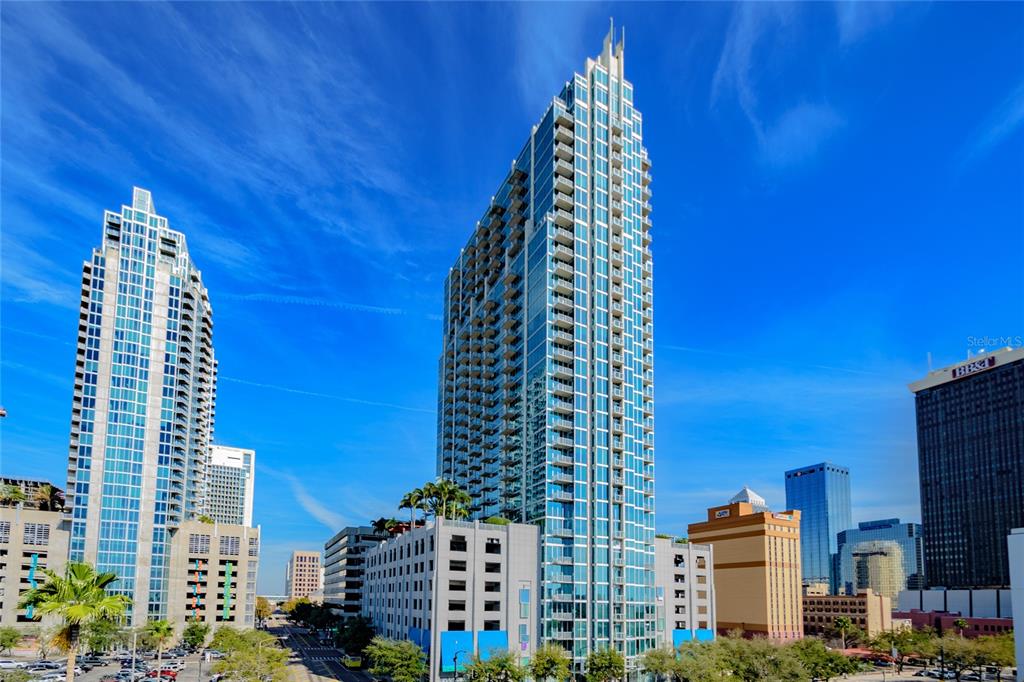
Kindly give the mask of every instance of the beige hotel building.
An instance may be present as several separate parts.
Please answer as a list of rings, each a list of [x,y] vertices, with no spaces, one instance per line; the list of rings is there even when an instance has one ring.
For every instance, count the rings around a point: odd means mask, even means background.
[[[803,637],[800,538],[800,510],[791,510],[775,513],[769,511],[763,499],[747,487],[725,505],[708,509],[706,521],[689,525],[689,542],[712,545],[714,555],[714,577],[718,632],[723,633],[738,629],[751,636],[760,635],[775,640],[795,640]]]

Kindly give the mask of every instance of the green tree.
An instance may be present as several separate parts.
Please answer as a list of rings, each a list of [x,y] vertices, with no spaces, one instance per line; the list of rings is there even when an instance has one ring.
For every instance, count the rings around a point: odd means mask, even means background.
[[[192,649],[198,649],[203,646],[211,630],[210,625],[197,619],[188,621],[185,626],[182,635],[183,642]]]
[[[641,668],[647,672],[655,676],[655,680],[663,680],[671,677],[675,675],[677,671],[676,658],[676,653],[673,649],[666,647],[658,647],[646,650],[641,657],[640,662]]]
[[[847,647],[847,642],[846,635],[853,627],[853,622],[848,616],[840,616],[835,619],[833,623],[835,630],[839,632],[842,643],[842,647],[845,651]]]
[[[775,682],[801,682],[808,678],[799,660],[793,651],[785,647],[777,646],[763,638],[747,639],[730,632],[730,635],[718,640],[718,644],[721,648],[723,660],[723,670],[730,670],[735,678],[749,682],[759,682],[763,680],[771,680]]]
[[[678,649],[675,671],[676,677],[685,682],[715,682],[724,676],[724,667],[721,646],[716,642],[691,642],[682,643]]]
[[[34,501],[40,510],[45,511],[59,511],[63,510],[65,501],[64,494],[59,488],[47,483],[42,485],[37,488],[34,494]]]
[[[393,518],[381,517],[371,522],[371,526],[375,534],[382,535],[386,534],[391,535],[396,535],[399,526],[399,522]]]
[[[967,620],[963,618],[957,618],[953,624],[961,638],[963,637],[964,630],[966,630],[969,625]]]
[[[276,638],[268,633],[252,629],[241,631],[231,628],[221,627],[214,635],[212,644],[218,649],[225,652],[226,656],[214,666],[214,672],[223,675],[235,682],[288,682],[289,676],[287,668],[288,652],[280,647]]]
[[[1015,665],[1014,632],[1006,632],[998,635],[978,637],[975,641],[976,645],[979,649],[979,657],[985,660],[986,664],[998,667],[1000,671],[997,677],[1002,680],[1002,669]]]
[[[157,651],[157,669],[161,668],[162,658],[162,654],[167,644],[173,640],[175,633],[174,626],[167,620],[157,620],[147,622],[144,627],[144,633],[147,640]]]
[[[26,500],[26,495],[21,486],[13,484],[5,484],[0,489],[0,504],[7,506],[16,506]]]
[[[799,661],[805,672],[812,678],[828,681],[835,677],[856,672],[859,667],[857,663],[841,653],[828,650],[820,640],[814,639],[804,639],[793,643],[789,647]]]
[[[305,597],[294,598],[287,601],[281,606],[281,610],[290,617],[294,614],[296,608],[301,604],[309,604],[311,603],[309,599]]]
[[[489,524],[505,526],[511,524],[511,520],[501,516],[491,516],[487,518],[482,522]]]
[[[256,600],[255,612],[256,618],[260,621],[266,620],[268,618],[273,614],[273,607],[266,597],[258,596]]]
[[[211,525],[215,523],[214,519],[208,515],[203,515],[198,516],[196,520],[202,523]]]
[[[585,663],[586,677],[587,682],[608,682],[621,679],[625,676],[625,661],[621,653],[611,648],[592,651],[588,656]]]
[[[32,682],[36,678],[31,674],[24,670],[0,670],[0,682]]]
[[[957,681],[961,679],[962,674],[966,671],[984,665],[986,661],[985,653],[975,640],[947,634],[939,642],[939,648],[943,667],[947,670],[953,672]]]
[[[403,496],[400,502],[399,509],[408,509],[410,512],[410,523],[409,528],[412,529],[416,527],[416,514],[417,510],[424,509],[424,493],[422,488],[415,488]]]
[[[5,651],[9,655],[14,647],[19,643],[22,638],[21,631],[14,627],[10,626],[0,627],[0,651]]]
[[[565,649],[556,643],[549,642],[540,646],[534,653],[529,665],[529,673],[532,678],[540,682],[551,680],[558,682],[564,682],[571,678],[571,661]]]
[[[471,662],[465,666],[461,676],[467,682],[522,682],[527,672],[519,663],[510,651],[491,650],[489,657],[485,660],[478,656],[474,656]]]
[[[908,628],[902,628],[898,630],[885,631],[869,641],[869,648],[876,653],[890,655],[894,658],[898,673],[902,673],[905,662],[907,658],[914,655],[925,656],[929,653],[930,649],[928,642],[930,636],[926,633]]]
[[[87,652],[104,652],[110,649],[120,639],[120,628],[116,622],[108,618],[103,618],[94,620],[82,627],[82,635]]]
[[[472,501],[471,496],[455,483],[445,479],[440,479],[434,483],[428,483],[423,486],[423,492],[426,506],[435,517],[455,519],[468,517],[468,508]]]
[[[115,619],[121,617],[131,602],[125,595],[109,595],[106,589],[118,579],[114,573],[98,573],[87,563],[68,561],[63,576],[50,569],[43,569],[45,580],[43,584],[24,592],[18,602],[18,608],[32,607],[39,616],[56,616],[62,623],[56,637],[61,648],[68,652],[66,682],[73,682],[76,655],[78,650],[78,635],[80,628],[97,619]]]
[[[379,636],[374,638],[366,648],[366,654],[370,659],[372,666],[370,672],[374,675],[390,677],[391,682],[420,682],[429,671],[426,662],[426,656],[421,648],[413,642],[405,640],[400,641],[387,639]]]
[[[343,625],[339,634],[339,643],[348,653],[362,655],[374,637],[374,629],[370,620],[362,616],[356,616],[346,620]]]

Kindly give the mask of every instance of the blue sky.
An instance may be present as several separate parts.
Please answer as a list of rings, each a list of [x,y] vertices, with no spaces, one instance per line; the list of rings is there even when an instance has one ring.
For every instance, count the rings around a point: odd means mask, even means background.
[[[626,59],[653,164],[658,527],[676,533],[747,483],[781,508],[784,469],[828,459],[852,468],[855,521],[892,515],[919,520],[913,406],[906,384],[925,373],[927,352],[946,365],[985,345],[979,338],[1024,335],[1024,4],[692,4],[94,4],[2,3],[2,399],[10,414],[2,426],[1,473],[64,479],[81,262],[101,238],[102,211],[129,201],[132,184],[152,190],[157,209],[185,234],[212,296],[219,372],[216,440],[258,450],[256,518],[265,531],[260,590],[280,592],[287,551],[318,547],[336,528],[392,512],[401,493],[433,476],[439,317],[444,275],[551,95],[599,49],[611,15],[627,30]]]

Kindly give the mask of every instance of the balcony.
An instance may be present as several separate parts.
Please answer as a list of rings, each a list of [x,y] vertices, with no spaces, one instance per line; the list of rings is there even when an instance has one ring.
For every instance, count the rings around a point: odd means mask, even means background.
[[[562,176],[555,175],[555,191],[561,193],[572,196],[574,189],[572,181]]]
[[[557,276],[552,276],[552,286],[555,292],[562,294],[572,294],[574,290],[574,286],[572,280]]]
[[[572,329],[574,324],[573,316],[559,313],[552,314],[552,322],[558,327],[565,329]]]
[[[575,274],[574,268],[572,266],[557,260],[552,271],[557,275],[569,278],[571,281]]]
[[[554,168],[556,174],[561,175],[568,178],[572,177],[574,172],[573,165],[560,159],[556,161]]]
[[[568,211],[572,211],[574,204],[572,196],[558,192],[554,193],[554,204],[557,208]]]
[[[550,382],[550,390],[556,395],[569,397],[573,394],[573,385],[571,381],[563,381],[558,379],[552,378]]]
[[[562,227],[572,227],[574,222],[572,213],[566,210],[559,208],[557,208],[552,211],[555,224]]]
[[[574,305],[572,297],[555,293],[552,295],[554,308],[562,312],[571,313],[573,309]]]
[[[572,456],[566,455],[561,453],[557,453],[549,456],[550,463],[555,466],[559,466],[572,468],[574,465],[574,460]]]
[[[573,147],[569,144],[560,142],[556,142],[554,150],[555,155],[558,159],[562,159],[567,161],[571,161],[573,156]]]

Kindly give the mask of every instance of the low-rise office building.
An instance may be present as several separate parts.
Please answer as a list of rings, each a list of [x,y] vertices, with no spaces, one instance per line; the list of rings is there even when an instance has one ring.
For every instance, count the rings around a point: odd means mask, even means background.
[[[928,629],[932,630],[939,636],[948,633],[959,635],[969,638],[1003,633],[1014,630],[1014,621],[1010,618],[992,618],[965,616],[957,612],[948,612],[912,610],[907,612],[899,611],[893,611],[893,619],[909,622],[912,628],[917,630]],[[967,624],[961,629],[957,626],[960,620]]]
[[[199,620],[208,624],[214,629],[219,626],[253,627],[255,623],[255,603],[260,544],[260,529],[237,525],[192,521],[183,522],[172,535],[171,546],[168,618],[180,629],[187,620]]]
[[[311,599],[322,591],[322,576],[320,552],[296,550],[292,554],[286,566],[286,587],[285,592],[289,595],[289,599]]]
[[[345,527],[324,544],[324,556],[323,602],[332,607],[334,612],[344,618],[356,616],[361,613],[365,558],[366,552],[388,538],[388,534],[376,532],[371,526]]]
[[[69,524],[60,511],[43,511],[23,507],[0,507],[0,626],[26,627],[39,622],[40,618],[32,609],[17,609],[17,603],[23,593],[39,584],[45,579],[41,571],[47,568],[58,572],[63,571],[68,556],[70,533]]]
[[[714,553],[714,581],[716,592],[717,631],[723,633],[736,629],[750,635],[762,635],[774,640],[790,640],[803,638],[803,626],[801,584],[800,511],[792,510],[776,513],[768,511],[764,499],[745,487],[726,505],[709,509],[706,521],[689,525],[689,539],[693,542],[712,545]]]
[[[713,550],[711,545],[685,542],[676,542],[667,538],[655,538],[655,567],[657,640],[658,646],[670,645],[674,648],[687,641],[695,640],[702,641],[713,639],[716,631],[715,593],[713,574]]]
[[[387,637],[413,640],[428,653],[431,681],[458,671],[475,653],[486,659],[494,649],[512,650],[523,660],[531,655],[539,630],[539,527],[527,524],[502,525],[439,519],[434,523],[401,534],[366,551],[362,613],[371,620],[377,633]]]
[[[847,617],[857,627],[866,632],[868,636],[873,637],[884,631],[892,631],[892,603],[889,597],[875,593],[871,590],[864,590],[856,595],[805,595],[802,600],[804,635],[829,636],[835,632],[835,620],[840,617]]]

